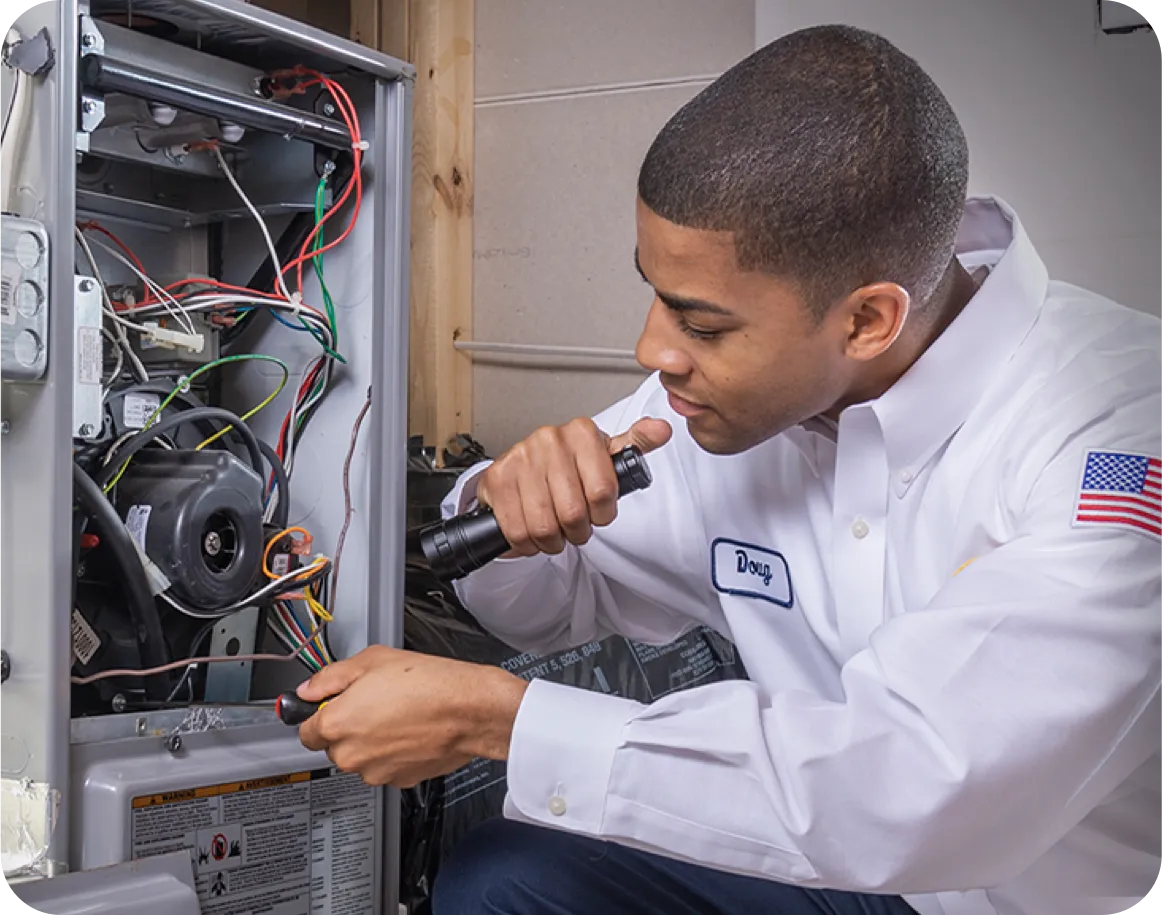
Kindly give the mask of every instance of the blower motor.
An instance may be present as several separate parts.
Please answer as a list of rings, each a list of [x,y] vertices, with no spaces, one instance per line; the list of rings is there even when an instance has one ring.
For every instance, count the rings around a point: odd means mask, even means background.
[[[263,480],[255,471],[226,450],[212,451],[144,449],[135,456],[116,487],[115,506],[138,544],[171,582],[173,595],[188,606],[201,610],[219,610],[238,602],[251,593],[260,573],[264,547],[263,510]]]

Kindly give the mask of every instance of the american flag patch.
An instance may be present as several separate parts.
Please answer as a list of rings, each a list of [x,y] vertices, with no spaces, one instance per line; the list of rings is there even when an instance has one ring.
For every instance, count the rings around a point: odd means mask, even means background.
[[[1101,526],[1137,530],[1159,538],[1161,534],[1161,462],[1159,458],[1127,453],[1088,450],[1073,520],[1073,526]]]

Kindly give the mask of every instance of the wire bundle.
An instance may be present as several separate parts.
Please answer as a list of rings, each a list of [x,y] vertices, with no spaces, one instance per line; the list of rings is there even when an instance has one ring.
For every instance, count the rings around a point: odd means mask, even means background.
[[[139,382],[149,382],[149,373],[130,341],[130,332],[147,336],[166,326],[196,338],[207,325],[238,330],[260,312],[291,329],[308,333],[319,343],[320,352],[304,370],[273,449],[260,445],[270,471],[265,490],[264,523],[286,523],[288,504],[287,483],[303,433],[331,387],[337,362],[343,365],[335,303],[324,278],[324,255],[350,236],[358,220],[363,196],[362,163],[365,148],[354,104],[342,86],[320,72],[298,67],[288,71],[300,90],[319,85],[330,95],[352,138],[350,173],[332,193],[334,200],[328,207],[329,188],[341,173],[334,162],[327,162],[314,192],[313,229],[299,245],[306,224],[293,239],[299,251],[284,263],[259,211],[245,193],[217,143],[198,144],[214,155],[225,177],[255,221],[263,237],[272,268],[269,288],[250,288],[269,281],[253,278],[248,286],[233,285],[211,278],[184,279],[164,286],[154,281],[133,251],[109,229],[91,221],[77,224],[77,243],[101,289],[103,310],[109,326],[102,331],[117,345],[116,363],[105,387],[108,393],[127,365]],[[263,559],[268,583],[238,604],[212,611],[186,607],[165,591],[158,597],[183,615],[209,621],[190,644],[191,655],[199,649],[215,620],[249,606],[268,606],[267,625],[291,654],[314,672],[335,659],[326,635],[335,593],[332,559],[318,555],[303,567],[276,576]],[[136,451],[147,443],[171,448],[173,444],[162,432],[162,414],[194,379],[222,366],[251,360],[272,361],[282,370],[282,379],[262,402],[237,418],[241,429],[217,416],[220,428],[196,446],[201,450],[234,431],[255,442],[244,422],[276,400],[290,378],[289,366],[272,356],[239,353],[214,360],[179,379],[139,431],[122,436],[104,452],[96,478],[106,496],[113,490]],[[93,254],[96,247],[139,279],[144,295],[114,302]],[[85,684],[115,676],[142,675],[187,667],[169,697],[176,698],[184,688],[193,696],[192,674],[197,664],[236,658],[193,658],[141,671],[106,671],[72,681]],[[345,501],[345,534],[351,518],[348,472],[360,425],[369,406],[367,401],[355,425],[344,473]],[[304,273],[309,263],[319,283],[323,309],[304,302]],[[329,242],[324,229],[351,202],[347,225]],[[310,538],[302,529],[285,528],[269,545],[301,533]],[[201,332],[193,316],[205,318]],[[286,232],[280,242],[287,255]]]

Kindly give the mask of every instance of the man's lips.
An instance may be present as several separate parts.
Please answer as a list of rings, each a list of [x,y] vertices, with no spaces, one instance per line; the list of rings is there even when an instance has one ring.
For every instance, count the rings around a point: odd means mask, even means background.
[[[707,411],[707,407],[684,398],[668,390],[668,401],[672,409],[678,414],[686,418],[690,418]]]

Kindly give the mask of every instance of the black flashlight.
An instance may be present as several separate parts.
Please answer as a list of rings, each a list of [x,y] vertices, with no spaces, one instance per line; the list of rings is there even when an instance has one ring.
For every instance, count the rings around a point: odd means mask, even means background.
[[[473,511],[427,526],[418,532],[419,543],[433,573],[442,580],[449,581],[464,577],[508,551],[510,546],[489,506],[481,506]],[[642,453],[636,446],[629,446],[611,456],[618,481],[618,497],[646,488],[653,482]]]

